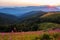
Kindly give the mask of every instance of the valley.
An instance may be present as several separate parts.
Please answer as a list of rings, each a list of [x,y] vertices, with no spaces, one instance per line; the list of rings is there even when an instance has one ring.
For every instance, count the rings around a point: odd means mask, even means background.
[[[46,6],[36,6],[38,7],[34,6],[29,6],[31,7],[24,7],[20,8],[22,7],[18,8],[19,7],[15,8],[6,8],[0,9],[0,40],[45,40],[43,39],[50,40],[60,40],[60,9],[57,7],[53,7],[53,8]]]

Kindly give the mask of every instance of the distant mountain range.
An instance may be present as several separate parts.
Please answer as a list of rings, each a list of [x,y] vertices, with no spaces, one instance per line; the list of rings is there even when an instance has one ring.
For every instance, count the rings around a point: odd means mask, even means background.
[[[9,8],[11,7],[7,8],[2,8],[1,7],[0,12],[5,13],[11,14],[16,16],[20,16],[33,11],[41,11],[45,12],[56,11],[60,11],[60,6],[48,7],[50,6],[30,6],[26,7],[19,7]]]
[[[31,6],[27,7],[21,7],[9,8],[1,8],[0,11],[0,24],[12,24],[18,22],[16,23],[21,22],[27,20],[33,19],[31,20],[35,19],[33,20],[38,20],[40,16],[41,16],[47,13],[48,12],[60,12],[60,7],[58,6],[54,7],[46,6]]]

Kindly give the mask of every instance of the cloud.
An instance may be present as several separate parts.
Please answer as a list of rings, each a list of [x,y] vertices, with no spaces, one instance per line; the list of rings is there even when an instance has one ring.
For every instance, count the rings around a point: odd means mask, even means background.
[[[60,0],[0,0],[0,5],[3,6],[27,6],[31,5],[33,6],[36,5],[34,6],[43,5],[60,5]]]

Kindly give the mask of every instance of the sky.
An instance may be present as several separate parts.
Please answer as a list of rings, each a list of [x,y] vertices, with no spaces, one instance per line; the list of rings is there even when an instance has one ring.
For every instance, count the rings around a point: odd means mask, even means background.
[[[56,6],[60,5],[60,0],[0,0],[0,6],[34,6],[47,5]]]

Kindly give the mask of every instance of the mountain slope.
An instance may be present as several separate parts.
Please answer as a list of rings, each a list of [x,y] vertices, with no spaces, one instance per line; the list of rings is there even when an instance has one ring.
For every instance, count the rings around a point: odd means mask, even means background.
[[[1,25],[5,24],[3,25],[7,24],[11,24],[15,23],[18,19],[16,16],[8,14],[2,13],[0,13],[0,25]]]
[[[15,29],[14,28],[16,28],[16,31],[20,32],[20,31],[37,31],[37,30],[49,30],[49,29],[56,29],[56,28],[58,29],[58,28],[60,28],[60,24],[57,24],[60,23],[60,12],[58,12],[56,11],[56,12],[43,12],[43,11],[32,11],[25,14],[24,14],[25,15],[19,16],[19,18],[16,17],[16,16],[13,15],[7,14],[6,13],[0,13],[0,32],[10,32]],[[9,24],[11,24],[10,26]],[[21,17],[21,18],[20,17]],[[20,18],[20,19],[19,18]],[[51,26],[51,27],[50,27]]]
[[[60,12],[58,11],[54,11],[52,12],[48,12],[44,15],[40,17],[44,17],[52,15],[60,14]]]
[[[48,13],[40,17],[43,22],[49,22],[60,23],[60,12],[48,12]]]
[[[31,20],[35,19],[35,20],[39,18],[41,16],[45,14],[46,14],[46,12],[40,11],[33,11],[29,12],[25,14],[20,17],[20,22],[21,20],[24,21],[30,20],[33,19]]]

